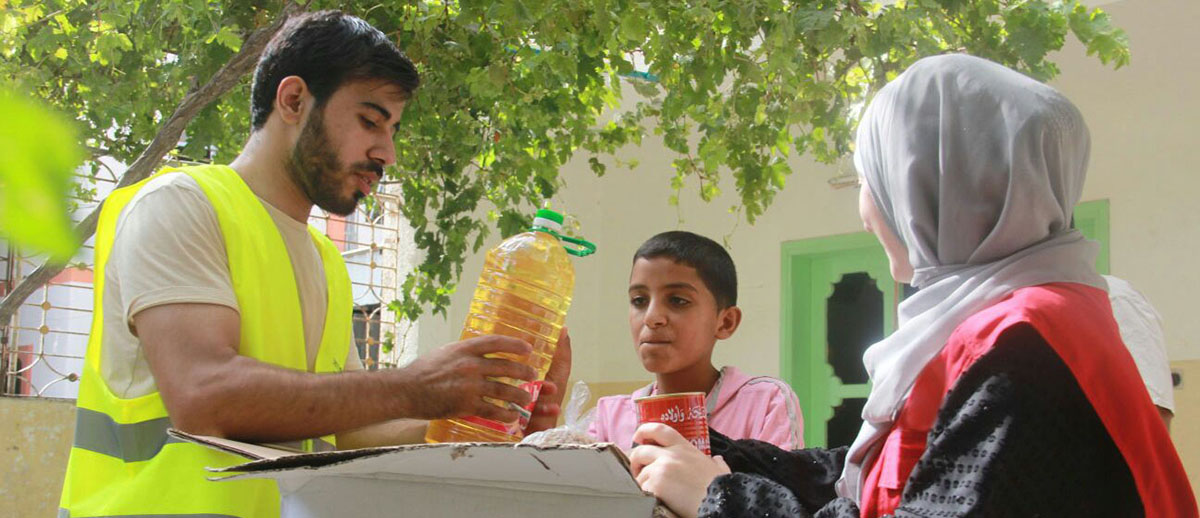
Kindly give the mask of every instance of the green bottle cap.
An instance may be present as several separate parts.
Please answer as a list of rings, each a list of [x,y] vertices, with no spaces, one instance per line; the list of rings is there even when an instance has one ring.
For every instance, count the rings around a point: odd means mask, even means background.
[[[559,213],[549,209],[540,209],[536,212],[532,227],[529,230],[547,232],[561,240],[574,246],[563,246],[569,254],[581,257],[595,253],[596,245],[583,239],[562,235],[563,216]]]
[[[564,219],[562,215],[552,210],[548,209],[540,209],[535,213],[535,218],[546,219],[562,225]]]

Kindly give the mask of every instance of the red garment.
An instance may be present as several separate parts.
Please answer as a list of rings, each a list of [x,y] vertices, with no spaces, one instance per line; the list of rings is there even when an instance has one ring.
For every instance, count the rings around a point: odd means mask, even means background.
[[[1197,505],[1186,475],[1166,429],[1146,391],[1131,356],[1121,342],[1106,292],[1083,284],[1057,283],[1020,289],[998,303],[970,317],[955,329],[942,351],[923,369],[874,462],[868,467],[860,502],[861,517],[870,518],[892,514],[900,503],[906,481],[926,448],[926,440],[943,400],[958,379],[975,361],[991,350],[1002,333],[1017,324],[1031,324],[1069,368],[1129,466],[1147,517],[1198,517]]]

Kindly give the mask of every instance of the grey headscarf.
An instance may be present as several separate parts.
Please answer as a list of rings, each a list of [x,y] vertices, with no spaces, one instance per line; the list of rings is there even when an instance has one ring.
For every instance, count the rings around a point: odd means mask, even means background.
[[[954,54],[921,59],[881,90],[865,112],[857,132],[855,162],[886,222],[907,247],[918,292],[900,304],[898,331],[867,349],[863,359],[873,385],[863,412],[864,425],[849,452],[838,493],[857,500],[861,493],[862,467],[875,454],[923,367],[940,352],[953,330],[965,320],[1018,289],[1053,282],[1075,282],[1106,289],[1106,284],[1093,268],[1098,246],[1070,228],[1073,209],[1081,195],[1090,148],[1090,136],[1078,110],[1055,89],[995,63],[971,56]]]

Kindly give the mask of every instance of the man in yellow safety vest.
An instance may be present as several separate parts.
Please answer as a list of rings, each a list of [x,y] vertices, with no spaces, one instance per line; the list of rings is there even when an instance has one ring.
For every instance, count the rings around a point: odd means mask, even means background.
[[[359,18],[327,10],[292,18],[269,43],[256,69],[252,89],[252,131],[243,151],[231,164],[166,169],[137,184],[115,191],[104,204],[96,235],[94,316],[79,393],[76,430],[60,506],[60,517],[168,515],[260,517],[279,516],[279,495],[272,481],[208,482],[204,468],[235,464],[240,459],[167,437],[166,429],[259,442],[293,442],[305,449],[360,447],[421,437],[423,429],[405,426],[403,419],[429,419],[473,415],[504,421],[517,420],[517,412],[485,402],[486,396],[525,406],[531,396],[494,378],[534,379],[534,370],[514,362],[484,356],[493,353],[528,354],[531,346],[513,338],[486,336],[449,344],[399,369],[363,371],[353,341],[351,283],[340,253],[327,237],[306,224],[313,204],[333,214],[348,215],[381,179],[384,167],[395,162],[394,136],[400,116],[419,84],[416,68],[385,35]],[[569,340],[564,336],[530,428],[544,428],[554,420],[569,367]]]

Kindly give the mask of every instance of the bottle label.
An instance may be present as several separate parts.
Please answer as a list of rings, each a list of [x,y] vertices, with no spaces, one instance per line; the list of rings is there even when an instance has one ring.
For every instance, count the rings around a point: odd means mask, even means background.
[[[502,403],[491,398],[485,398],[490,402],[508,407],[518,412],[519,416],[518,421],[506,423],[474,416],[465,417],[461,420],[486,428],[509,435],[521,437],[532,416],[533,410],[544,382],[539,380],[522,384],[518,387],[531,394],[532,398],[530,403],[524,407],[519,407],[512,403]]]
[[[665,424],[673,428],[698,449],[711,456],[706,407],[706,397],[705,393],[693,393],[667,394],[637,398],[634,402],[639,424],[653,422]]]

